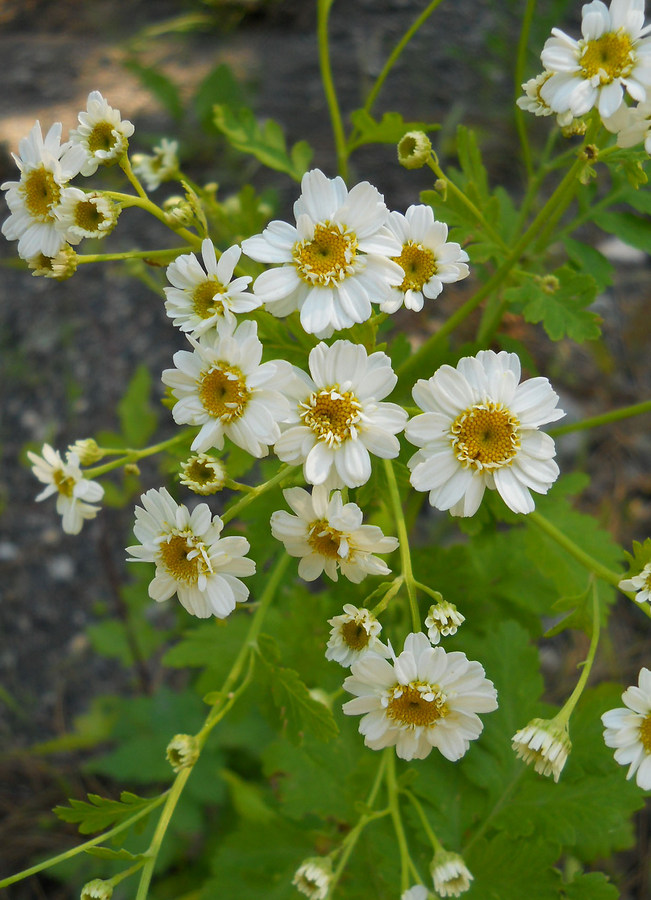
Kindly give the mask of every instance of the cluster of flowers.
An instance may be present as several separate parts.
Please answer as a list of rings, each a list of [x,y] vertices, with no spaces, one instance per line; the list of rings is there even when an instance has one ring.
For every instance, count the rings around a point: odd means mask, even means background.
[[[651,25],[644,26],[644,0],[611,0],[609,9],[601,0],[593,0],[582,8],[582,39],[575,40],[556,27],[545,44],[541,55],[544,71],[524,84],[525,95],[518,100],[518,106],[539,116],[556,114],[560,125],[572,129],[580,126],[573,122],[596,108],[605,127],[617,135],[617,144],[625,149],[644,142],[646,151],[651,154],[651,99],[647,95],[651,80]],[[626,94],[635,104],[629,106],[626,101]]]

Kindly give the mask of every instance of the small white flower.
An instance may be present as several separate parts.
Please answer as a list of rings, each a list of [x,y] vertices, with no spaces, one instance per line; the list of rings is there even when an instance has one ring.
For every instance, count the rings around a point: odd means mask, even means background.
[[[362,510],[354,503],[343,503],[340,491],[335,491],[330,498],[327,488],[320,486],[314,488],[311,494],[299,487],[283,490],[284,498],[296,515],[281,511],[274,512],[271,518],[271,530],[274,537],[283,542],[290,556],[300,557],[298,572],[300,577],[311,582],[324,572],[335,582],[338,577],[338,569],[352,583],[359,583],[368,575],[387,575],[391,570],[373,553],[390,553],[398,547],[398,539],[384,536],[380,527],[362,524]]]
[[[292,882],[298,890],[312,900],[326,900],[332,878],[332,865],[330,859],[326,857],[314,857],[305,860],[296,872]]]
[[[86,158],[81,168],[81,174],[85,176],[92,175],[100,165],[113,165],[126,152],[128,145],[128,138],[134,134],[134,125],[129,120],[121,120],[120,111],[111,107],[99,91],[93,91],[88,94],[87,109],[78,114],[79,127],[70,133],[71,141],[83,149]]]
[[[227,477],[226,470],[222,462],[211,455],[201,453],[192,455],[186,462],[181,464],[182,476],[179,481],[188,487],[195,493],[202,495],[210,495],[221,491],[224,487]]]
[[[618,585],[620,590],[625,591],[636,592],[635,600],[639,603],[651,602],[651,561],[644,566],[640,573],[630,578],[621,580]]]
[[[430,606],[427,617],[425,620],[425,625],[428,629],[428,637],[432,644],[437,645],[440,641],[441,636],[447,636],[456,634],[458,627],[465,621],[465,617],[459,613],[456,606],[450,602],[441,600],[441,601]]]
[[[647,153],[651,155],[651,99],[632,107],[622,104],[615,114],[609,118],[604,120],[605,127],[610,131],[617,134],[617,146],[624,148],[629,148],[643,143]]]
[[[119,209],[117,205],[100,193],[87,193],[77,188],[69,187],[63,190],[61,197],[60,204],[54,211],[66,240],[71,244],[77,244],[84,238],[103,238],[113,230],[118,219]]]
[[[401,896],[401,900],[426,900],[430,895],[428,890],[422,885],[418,884],[403,892]]]
[[[419,380],[413,390],[414,401],[426,412],[410,420],[405,429],[406,438],[421,449],[408,461],[412,485],[419,491],[429,491],[430,505],[442,510],[450,510],[453,515],[472,516],[478,508],[486,488],[497,490],[509,508],[518,513],[529,513],[535,508],[530,490],[545,494],[559,475],[559,468],[554,460],[555,446],[552,438],[538,430],[540,425],[557,420],[565,413],[556,407],[559,398],[546,378],[536,377],[519,384],[521,373],[520,363],[516,353],[488,351],[460,360],[456,368],[444,364],[428,381]]]
[[[393,403],[379,402],[393,390],[397,380],[388,356],[379,350],[369,356],[362,345],[340,340],[329,346],[322,342],[309,353],[310,377],[294,368],[296,376],[286,389],[293,406],[291,424],[275,444],[275,451],[281,460],[295,464],[302,463],[306,481],[310,484],[357,487],[367,482],[371,474],[371,453],[382,458],[394,458],[399,454],[400,444],[395,435],[404,429],[407,415],[401,407]]]
[[[156,566],[155,576],[149,587],[149,596],[158,603],[167,600],[176,593],[180,602],[188,612],[200,618],[212,616],[225,619],[235,608],[236,604],[246,602],[250,590],[238,579],[255,573],[255,562],[244,556],[249,550],[249,542],[243,537],[232,536],[220,538],[224,523],[218,515],[212,516],[207,504],[201,503],[190,513],[186,506],[177,504],[165,488],[148,490],[141,498],[144,508],[136,506],[134,533],[140,544],[128,547],[127,552],[131,554],[129,562],[154,562]]]
[[[209,330],[222,318],[230,318],[232,314],[249,312],[260,305],[260,300],[245,290],[252,279],[248,276],[233,278],[233,273],[242,252],[237,245],[225,250],[217,262],[214,245],[210,239],[205,239],[202,243],[203,268],[194,253],[180,255],[167,267],[166,276],[172,287],[165,287],[167,315],[173,319],[173,324],[185,332],[191,332],[197,337]]]
[[[327,621],[332,627],[325,654],[327,659],[336,661],[345,667],[349,667],[357,660],[367,653],[371,651],[387,658],[391,655],[388,647],[379,640],[378,636],[382,629],[380,623],[370,611],[363,608],[359,609],[351,604],[345,604],[343,608],[344,613]]]
[[[76,251],[70,245],[66,243],[61,248],[52,258],[40,253],[26,260],[28,268],[32,270],[32,275],[56,279],[61,281],[71,277],[75,273],[78,264]]]
[[[602,119],[612,116],[623,102],[625,89],[635,101],[645,101],[646,89],[651,83],[651,42],[647,37],[651,28],[644,26],[644,0],[611,0],[609,9],[601,0],[594,0],[582,7],[582,39],[576,41],[557,28],[552,29],[552,37],[547,40],[541,55],[543,66],[552,75],[540,89],[541,98],[557,113],[569,111],[576,117],[583,115],[596,106]]]
[[[101,508],[91,504],[101,500],[104,493],[103,487],[96,482],[84,478],[79,463],[79,458],[76,453],[67,452],[65,463],[59,452],[54,450],[50,445],[44,443],[41,456],[29,451],[27,455],[32,463],[32,470],[37,479],[47,487],[35,498],[38,502],[57,493],[56,511],[62,516],[62,529],[69,534],[78,534],[81,530],[84,521],[95,517]]]
[[[235,321],[222,319],[216,323],[216,328],[196,341],[190,336],[193,352],[178,351],[173,358],[176,369],[166,369],[162,374],[162,382],[171,387],[173,394],[178,400],[172,410],[175,423],[203,426],[191,445],[192,451],[203,452],[213,447],[222,450],[225,436],[255,457],[267,456],[269,445],[274,443],[280,435],[279,422],[288,420],[289,406],[283,392],[291,371],[288,363],[278,360],[261,363],[262,345],[257,336],[257,324],[249,320],[236,327]]]
[[[178,141],[162,138],[161,143],[154,148],[153,155],[139,153],[132,156],[133,171],[140,179],[145,181],[147,191],[151,192],[159,187],[162,182],[172,179],[178,174],[179,163],[178,156]]]
[[[349,192],[340,176],[329,180],[319,169],[304,174],[301,184],[301,195],[294,205],[296,227],[281,221],[272,221],[263,232],[243,241],[242,248],[249,257],[260,262],[282,264],[261,274],[254,283],[254,292],[273,315],[284,316],[299,309],[302,328],[320,338],[329,337],[335,331],[366,321],[372,313],[371,303],[380,303],[387,298],[391,287],[403,282],[403,269],[389,258],[397,256],[401,249],[398,242],[385,227],[389,212],[379,191],[367,182],[358,183]]]
[[[457,897],[469,890],[473,877],[460,855],[449,851],[440,850],[435,855],[431,865],[431,873],[436,891],[440,897]]]
[[[545,776],[551,775],[557,783],[571,749],[571,743],[566,724],[559,724],[554,720],[535,718],[512,737],[512,746],[518,757],[524,760],[527,765],[533,764],[536,772]]]
[[[24,259],[29,260],[41,254],[47,257],[55,257],[66,241],[64,235],[54,211],[60,202],[63,189],[69,180],[79,172],[85,154],[69,143],[60,144],[62,123],[55,123],[43,139],[40,124],[37,120],[28,136],[19,141],[19,154],[13,156],[20,170],[20,182],[9,181],[2,184],[1,188],[7,191],[6,198],[11,214],[2,225],[2,232],[8,240],[18,240],[18,253]]]
[[[521,85],[525,93],[520,97],[516,101],[517,106],[524,110],[532,113],[538,116],[549,116],[554,114],[554,110],[542,99],[540,92],[542,87],[552,76],[552,72],[543,72]],[[557,114],[556,118],[559,127],[566,127],[570,125],[574,118],[569,110],[565,112]]]
[[[497,708],[496,692],[492,682],[486,679],[483,667],[477,662],[468,660],[463,652],[447,652],[441,647],[433,648],[424,633],[412,633],[407,636],[403,652],[392,663],[371,652],[352,664],[350,676],[345,679],[343,688],[356,696],[342,706],[347,715],[363,715],[358,731],[365,736],[365,744],[376,751],[394,745],[397,755],[406,760],[426,758],[435,746],[445,758],[454,761],[462,757],[469,748],[469,742],[477,738],[484,727],[476,713],[489,712]]]
[[[446,224],[435,220],[432,208],[425,205],[411,205],[404,216],[398,212],[391,212],[386,226],[401,244],[401,254],[394,259],[405,272],[404,278],[398,286],[391,288],[389,297],[380,304],[382,312],[395,313],[403,304],[408,310],[420,311],[423,307],[425,298],[434,299],[443,291],[443,285],[465,279],[469,273],[467,253],[456,242],[447,242],[448,228]]]
[[[629,765],[627,780],[637,773],[636,782],[642,790],[651,790],[651,671],[645,667],[639,671],[638,686],[629,686],[621,696],[626,708],[619,708],[608,711],[602,715],[602,722],[605,727],[604,740],[607,746],[615,749],[614,759],[621,765]]]

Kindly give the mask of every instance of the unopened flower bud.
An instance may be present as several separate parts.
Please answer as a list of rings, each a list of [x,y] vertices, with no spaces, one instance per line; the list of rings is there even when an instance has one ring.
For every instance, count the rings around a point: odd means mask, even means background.
[[[467,868],[463,859],[459,854],[444,850],[439,850],[435,855],[430,867],[435,890],[440,897],[457,897],[469,890],[473,876]]]
[[[224,488],[227,477],[226,469],[221,461],[205,453],[193,454],[186,462],[181,464],[181,470],[183,474],[180,481],[194,492],[203,495],[208,495],[216,493]]]
[[[552,775],[557,783],[571,749],[571,742],[567,728],[567,723],[558,723],[555,719],[549,720],[536,718],[531,721],[514,735],[512,739],[512,746],[518,757],[523,759],[528,764],[533,764],[536,772],[546,776]]]
[[[186,198],[179,196],[173,196],[166,199],[163,204],[163,208],[165,212],[165,219],[167,223],[173,226],[186,226],[192,224],[194,217],[194,211],[191,204]]]
[[[420,131],[413,131],[405,134],[397,145],[399,164],[408,169],[414,169],[422,167],[426,164],[430,156],[432,148],[430,140],[424,132]]]
[[[191,768],[198,760],[200,751],[195,737],[187,734],[178,734],[169,743],[166,750],[166,757],[176,774],[184,768]]]
[[[125,475],[133,475],[137,477],[140,476],[140,470],[137,464],[133,463],[129,463],[124,466],[124,471]]]
[[[82,466],[87,466],[95,464],[103,458],[104,453],[99,447],[96,441],[91,438],[86,439],[80,439],[76,441],[68,447],[69,452],[76,454]]]
[[[428,629],[428,636],[432,644],[438,644],[442,636],[454,635],[461,624],[465,621],[465,617],[459,612],[454,604],[446,601],[442,599],[430,607],[427,618],[425,620],[425,625]]]
[[[110,900],[113,893],[113,887],[110,881],[106,881],[101,879],[94,879],[83,886],[79,900]]]

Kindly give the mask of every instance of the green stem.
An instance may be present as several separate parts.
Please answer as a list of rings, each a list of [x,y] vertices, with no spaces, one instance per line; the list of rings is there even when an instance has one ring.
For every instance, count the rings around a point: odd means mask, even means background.
[[[177,248],[172,248],[164,250],[144,251],[129,251],[116,253],[94,254],[82,254],[78,255],[76,260],[78,264],[135,259],[156,260],[174,259],[179,255],[183,253],[187,253],[193,250],[194,246],[184,246]]]
[[[403,792],[415,808],[423,826],[423,828],[429,839],[433,849],[434,853],[436,853],[445,849],[433,831],[429,822],[420,803],[411,791],[405,790]]]
[[[336,150],[338,170],[343,179],[347,181],[348,171],[348,154],[342,118],[333,78],[330,58],[328,34],[328,19],[333,0],[318,0],[317,7],[317,33],[320,68],[322,81],[330,116]]]
[[[67,860],[88,849],[111,839],[130,827],[157,807],[162,804],[168,794],[166,792],[153,800],[149,806],[140,810],[132,816],[113,828],[80,845],[6,878],[0,881],[0,889],[8,886]]]
[[[368,95],[364,106],[364,110],[369,113],[374,104],[381,89],[388,75],[405,48],[410,41],[427,19],[440,4],[443,0],[433,0],[430,3],[409,28],[394,48]]]
[[[142,449],[140,450],[125,448],[125,455],[113,461],[92,467],[84,471],[84,477],[89,478],[96,478],[125,465],[136,462],[141,459],[170,448],[184,440],[187,440],[191,434],[191,430],[186,429],[174,436],[174,437]]]
[[[517,51],[515,71],[514,75],[515,83],[515,98],[518,99],[521,93],[525,67],[529,36],[536,4],[536,0],[527,0]],[[516,103],[515,108],[515,121],[520,141],[523,161],[528,178],[531,179],[533,172],[531,149],[528,138],[525,119],[525,113]]]
[[[387,759],[386,781],[388,794],[388,802],[398,843],[401,863],[401,892],[409,888],[409,874],[413,866],[410,856],[406,836],[399,809],[399,794],[397,785],[394,747],[387,747],[384,752]]]
[[[370,612],[377,618],[386,608],[393,598],[400,590],[404,581],[404,575],[398,575],[390,587],[386,592],[378,604]]]
[[[164,224],[182,238],[195,249],[201,248],[202,238],[194,234],[187,229],[181,226],[177,227],[171,225],[165,212],[159,207],[146,197],[141,197],[118,192],[104,191],[104,195],[120,202],[124,208],[133,207],[143,209]]]
[[[593,665],[599,640],[600,632],[600,621],[599,606],[596,582],[593,581],[593,615],[592,636],[587,658],[583,664],[582,672],[577,685],[559,713],[554,717],[556,722],[563,726],[567,724],[574,709],[585,687]]]
[[[391,460],[383,460],[389,493],[389,497],[395,520],[398,534],[402,571],[404,578],[410,607],[413,631],[418,633],[421,629],[420,616],[417,600],[415,580],[413,574],[408,535],[405,519],[393,466]]]
[[[130,183],[134,188],[141,199],[148,201],[149,199],[147,194],[132,168],[130,160],[127,153],[124,153],[119,162],[119,164]]]
[[[651,412],[651,399],[640,403],[621,408],[576,422],[549,429],[548,433],[553,437],[557,437],[569,433],[589,429],[646,413]]]
[[[254,488],[232,506],[223,513],[221,517],[223,522],[226,523],[236,517],[244,509],[253,502],[260,496],[284,480],[291,471],[297,467],[285,464],[280,469],[272,478],[260,485]]]
[[[426,585],[417,581],[415,583],[417,588],[422,591],[426,593],[433,599],[438,603],[439,603],[444,599],[441,593],[432,589]]]

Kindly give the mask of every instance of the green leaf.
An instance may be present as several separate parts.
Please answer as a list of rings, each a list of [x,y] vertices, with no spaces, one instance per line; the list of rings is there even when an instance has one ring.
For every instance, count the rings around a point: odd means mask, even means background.
[[[221,769],[220,775],[228,785],[234,808],[243,819],[249,822],[265,824],[277,818],[276,813],[269,807],[264,798],[261,788],[257,785],[245,780],[235,773],[226,769]]]
[[[145,66],[133,59],[124,62],[124,67],[138,78],[147,90],[156,98],[175,120],[180,121],[183,116],[183,104],[177,87],[163,72],[151,66]]]
[[[85,853],[92,856],[103,859],[133,862],[146,859],[145,854],[133,854],[123,848],[116,850],[111,848],[98,846],[85,849]]]
[[[508,835],[500,834],[490,840],[480,840],[465,854],[465,860],[474,878],[472,885],[466,896],[470,900],[549,900],[558,896],[559,877],[554,867],[558,854],[558,848],[535,839],[524,841],[514,841]]]
[[[651,254],[651,229],[648,216],[639,216],[633,213],[603,211],[595,214],[592,220],[603,230],[618,237],[625,243]]]
[[[158,798],[146,799],[127,791],[122,791],[119,801],[102,797],[96,794],[88,794],[88,802],[74,799],[69,800],[70,806],[56,806],[53,811],[61,820],[71,823],[79,823],[79,833],[88,834],[105,830],[128,819],[138,812],[154,804]]]
[[[279,653],[275,640],[262,634],[258,639],[259,656],[269,677],[273,700],[280,713],[284,726],[290,739],[295,742],[301,741],[303,730],[308,730],[321,741],[328,741],[337,736],[339,730],[331,712],[323,703],[314,699],[296,671],[278,665]]]
[[[407,123],[398,112],[385,112],[380,121],[375,120],[365,109],[359,109],[352,112],[350,116],[354,130],[348,145],[351,151],[363,145],[378,143],[397,144],[408,131],[416,131],[431,132],[440,128],[440,124],[413,121]]]
[[[231,145],[236,149],[254,156],[267,167],[286,173],[296,181],[300,181],[309,166],[313,153],[312,149],[306,141],[300,141],[292,146],[288,154],[285,136],[280,124],[270,119],[260,125],[251,109],[246,107],[232,108],[225,104],[215,104],[213,111],[215,125],[226,137]]]
[[[579,343],[588,340],[594,340],[600,336],[599,316],[585,308],[595,301],[597,293],[597,282],[591,275],[577,272],[569,266],[563,266],[546,278],[527,279],[525,283],[517,287],[510,288],[504,292],[505,299],[521,310],[526,321],[534,323],[542,322],[546,332],[553,341],[568,337]]]
[[[232,108],[244,107],[246,100],[245,93],[230,67],[226,63],[221,63],[211,70],[200,84],[193,99],[198,116],[204,127],[214,130],[214,104],[224,104]]]
[[[565,238],[563,242],[569,257],[579,270],[583,270],[590,274],[596,281],[598,290],[601,291],[612,283],[614,267],[610,261],[597,249],[572,238]]]
[[[117,408],[121,429],[128,446],[134,448],[143,447],[156,428],[158,417],[150,402],[152,383],[152,378],[146,366],[142,364],[137,368],[128,385],[126,392],[119,402]]]
[[[617,900],[620,895],[618,889],[609,880],[607,876],[600,872],[591,872],[578,874],[571,882],[562,886],[561,897],[565,900]]]

